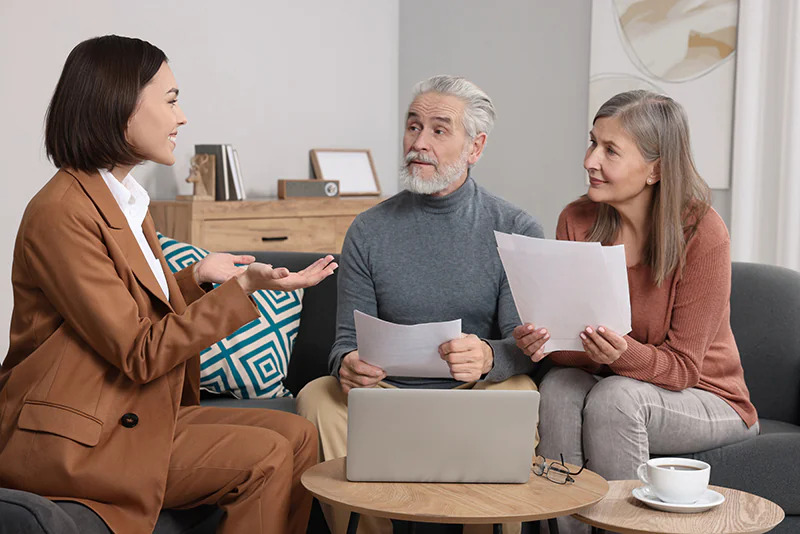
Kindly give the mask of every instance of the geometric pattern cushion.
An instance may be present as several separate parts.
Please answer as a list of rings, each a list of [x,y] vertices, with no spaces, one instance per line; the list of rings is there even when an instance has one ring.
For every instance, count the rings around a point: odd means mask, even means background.
[[[292,397],[291,392],[283,386],[283,380],[288,372],[289,360],[299,328],[302,306],[303,288],[288,292],[265,290],[254,291],[251,295],[259,310],[261,317],[243,326],[229,336],[201,351],[201,388],[217,393],[228,392],[239,398],[263,398]],[[207,255],[208,251],[164,236],[159,233],[158,238],[169,268],[174,273],[198,261]]]

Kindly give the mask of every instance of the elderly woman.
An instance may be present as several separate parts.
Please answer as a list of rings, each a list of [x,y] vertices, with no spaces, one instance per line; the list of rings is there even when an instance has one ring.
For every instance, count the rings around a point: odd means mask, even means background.
[[[161,507],[184,508],[213,503],[226,510],[220,533],[305,533],[312,498],[299,483],[302,472],[317,461],[317,434],[312,425],[296,415],[264,410],[199,407],[199,351],[259,316],[248,294],[257,289],[289,290],[316,284],[337,268],[327,256],[297,274],[255,262],[253,257],[213,254],[173,276],[166,266],[148,210],[149,198],[130,173],[134,166],[147,160],[172,166],[177,132],[187,121],[177,102],[179,89],[163,52],[145,41],[109,35],[80,42],[68,57],[47,113],[45,141],[47,153],[59,170],[28,204],[18,231],[12,269],[14,299],[9,352],[0,370],[0,486],[34,492],[54,499],[78,503],[73,510],[93,509],[111,530],[118,533],[152,532]],[[76,517],[98,520],[97,515],[74,512]]]
[[[731,271],[729,235],[721,218],[709,205],[709,188],[697,173],[691,154],[687,121],[684,109],[670,98],[640,90],[615,95],[600,108],[594,119],[584,163],[590,182],[588,193],[565,208],[558,221],[557,239],[599,242],[605,245],[624,244],[628,270],[633,330],[624,336],[601,325],[588,325],[580,335],[584,351],[542,353],[548,335],[546,325],[525,324],[514,329],[517,344],[534,362],[548,358],[558,365],[547,374],[541,383],[540,436],[539,454],[579,465],[588,457],[592,469],[608,479],[636,479],[636,468],[652,455],[678,454],[714,448],[758,434],[757,412],[751,402],[729,320]]]

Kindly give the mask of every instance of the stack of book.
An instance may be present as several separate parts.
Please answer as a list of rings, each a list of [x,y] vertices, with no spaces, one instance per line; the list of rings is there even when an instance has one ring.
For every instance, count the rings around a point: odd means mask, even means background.
[[[205,144],[201,145],[195,145],[195,154],[214,154],[216,165],[215,196],[216,200],[245,200],[246,196],[243,185],[242,175],[237,151],[229,144]]]

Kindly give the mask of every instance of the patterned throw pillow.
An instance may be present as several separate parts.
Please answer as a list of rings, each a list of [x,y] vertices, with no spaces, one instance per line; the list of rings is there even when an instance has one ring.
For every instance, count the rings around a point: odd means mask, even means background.
[[[201,388],[217,393],[229,392],[239,398],[264,398],[291,397],[291,392],[285,388],[282,382],[288,370],[289,359],[299,327],[302,305],[303,289],[290,292],[261,290],[251,294],[262,317],[243,326],[234,333],[201,352]],[[208,255],[208,251],[164,236],[159,233],[158,238],[168,265],[173,274]]]

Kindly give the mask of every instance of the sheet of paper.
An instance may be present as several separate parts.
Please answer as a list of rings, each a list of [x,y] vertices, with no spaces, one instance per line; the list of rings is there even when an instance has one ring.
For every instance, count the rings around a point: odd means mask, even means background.
[[[495,232],[498,244],[498,251],[506,272],[517,309],[522,321],[547,328],[551,336],[545,346],[545,352],[560,350],[583,350],[579,334],[586,326],[603,325],[621,334],[630,332],[630,306],[624,250],[624,246],[604,247],[597,243],[547,240]]]
[[[355,310],[354,317],[359,357],[363,361],[382,368],[391,376],[442,378],[452,378],[448,364],[441,359],[437,349],[442,343],[461,337],[461,320],[411,325],[400,325],[379,319]]]

